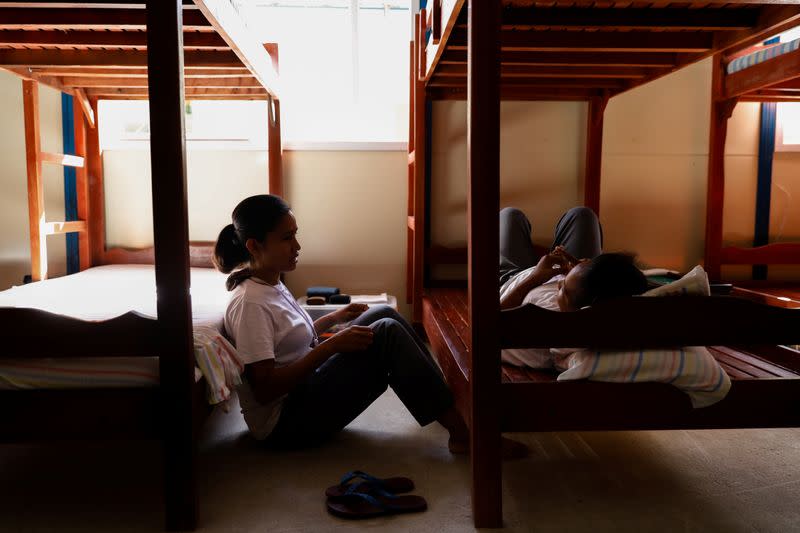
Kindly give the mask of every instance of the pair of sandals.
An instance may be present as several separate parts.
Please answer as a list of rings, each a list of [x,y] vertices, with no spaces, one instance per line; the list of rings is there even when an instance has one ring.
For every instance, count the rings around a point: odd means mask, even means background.
[[[345,474],[338,485],[332,486],[326,489],[327,509],[331,514],[348,519],[363,519],[391,515],[419,512],[427,510],[427,503],[424,498],[414,495],[397,495],[410,492],[416,487],[411,479],[404,477],[377,478],[361,471],[352,471]]]

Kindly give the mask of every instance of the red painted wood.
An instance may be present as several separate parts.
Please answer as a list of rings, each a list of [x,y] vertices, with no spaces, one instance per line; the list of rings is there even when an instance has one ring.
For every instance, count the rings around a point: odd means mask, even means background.
[[[104,190],[104,175],[102,158],[99,141],[100,118],[98,112],[97,99],[90,100],[95,120],[95,127],[86,130],[86,144],[88,192],[88,212],[91,216],[86,220],[89,227],[89,238],[91,254],[91,265],[95,266],[104,264],[105,246],[105,213]]]
[[[501,2],[497,0],[468,0],[468,90],[467,113],[468,187],[467,203],[468,215],[468,255],[470,339],[470,367],[472,494],[475,527],[500,527],[502,523],[502,501],[499,412],[500,408],[500,348],[498,336],[499,308],[499,219],[500,123],[500,44]]]
[[[590,99],[588,103],[587,122],[586,147],[584,182],[584,206],[591,208],[599,217],[600,213],[600,196],[602,157],[603,123],[604,112],[608,100],[607,97],[595,97]]]
[[[781,264],[800,264],[800,243],[775,243],[753,248],[729,247],[722,248],[720,254],[720,262],[723,264],[743,264],[747,265],[764,264],[768,265]]]
[[[276,99],[271,99],[267,101],[268,109],[268,193],[279,196],[284,197],[283,167],[282,154],[281,127],[280,102]]]
[[[171,530],[195,529],[197,523],[196,446],[192,389],[194,384],[194,365],[189,272],[189,251],[184,114],[182,0],[149,0],[146,5],[147,25],[151,139],[150,144],[153,205],[155,272],[158,301],[157,307],[161,355],[159,359],[161,386],[164,396],[163,410],[170,424],[164,428],[166,527]]]
[[[87,229],[78,234],[79,252],[79,270],[85,270],[91,266],[90,226],[88,175],[88,164],[75,169],[76,179],[77,213],[78,220],[83,221],[87,224]],[[82,101],[77,94],[74,98],[76,103],[73,107],[74,136],[75,142],[75,154],[86,159],[87,146],[86,131],[86,112],[83,105]]]

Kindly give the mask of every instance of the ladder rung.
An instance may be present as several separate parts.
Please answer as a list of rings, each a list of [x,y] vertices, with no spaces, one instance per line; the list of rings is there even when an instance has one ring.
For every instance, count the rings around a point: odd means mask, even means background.
[[[84,167],[84,158],[79,156],[55,153],[41,152],[40,156],[43,163],[59,164],[65,166],[76,167],[80,168]]]
[[[408,216],[407,218],[407,222],[408,228],[412,230],[413,231],[415,231],[415,217],[413,216]]]
[[[415,151],[411,151],[408,155],[408,163],[409,165],[413,165],[415,162]]]
[[[66,222],[47,222],[42,225],[42,233],[45,235],[53,235],[87,231],[86,221],[68,221]]]

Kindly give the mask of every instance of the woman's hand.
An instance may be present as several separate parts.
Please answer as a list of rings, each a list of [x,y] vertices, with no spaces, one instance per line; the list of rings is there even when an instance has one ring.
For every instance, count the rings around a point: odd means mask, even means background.
[[[365,312],[369,307],[365,304],[351,303],[345,307],[334,312],[337,323],[344,323],[349,322],[357,318]]]
[[[361,351],[367,348],[372,343],[373,335],[371,328],[364,326],[350,326],[339,332],[324,342],[325,345],[330,344],[331,349],[335,352],[352,352]]]
[[[534,269],[531,277],[541,284],[546,282],[556,275],[562,274],[566,275],[578,261],[566,252],[561,246],[555,248],[552,252],[542,257]]]

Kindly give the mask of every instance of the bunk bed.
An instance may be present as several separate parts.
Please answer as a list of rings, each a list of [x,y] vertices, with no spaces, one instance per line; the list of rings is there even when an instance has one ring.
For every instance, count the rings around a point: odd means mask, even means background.
[[[723,246],[723,211],[725,180],[724,162],[728,120],[738,102],[751,102],[772,103],[771,113],[774,113],[774,104],[780,102],[800,102],[800,38],[788,42],[760,44],[750,47],[737,47],[714,58],[711,95],[712,109],[709,145],[709,168],[706,225],[705,265],[711,279],[722,280],[722,265],[800,265],[800,242],[771,243],[753,247]],[[773,305],[800,306],[800,287],[798,283],[762,280],[737,281],[734,290],[736,294]],[[760,147],[771,153],[759,155],[771,159],[775,140],[769,139],[767,146]]]
[[[800,396],[800,356],[787,348],[751,349],[779,343],[794,344],[800,334],[800,311],[728,296],[689,296],[616,300],[575,312],[557,313],[530,305],[501,312],[499,305],[499,106],[501,100],[571,100],[588,102],[584,204],[599,213],[603,111],[609,98],[707,57],[753,45],[799,23],[800,6],[704,2],[633,4],[626,2],[587,4],[569,2],[434,0],[417,14],[411,54],[408,231],[408,298],[415,322],[423,327],[456,398],[456,406],[470,426],[473,514],[476,527],[502,526],[500,431],[612,430],[755,427],[798,427],[800,414],[795,407]],[[733,380],[728,397],[709,408],[692,409],[685,395],[662,383],[611,384],[586,381],[560,382],[550,373],[501,365],[501,349],[576,347],[604,349],[635,349],[671,346],[708,346]],[[467,250],[440,249],[430,244],[429,172],[427,168],[429,103],[441,99],[466,99],[468,152]],[[468,265],[466,287],[434,280],[431,265],[462,262]]]
[[[193,306],[189,291],[191,269],[196,301],[202,299],[194,269],[211,267],[212,243],[188,241],[185,135],[183,117],[185,99],[255,99],[268,101],[269,161],[269,191],[281,194],[281,155],[276,46],[255,41],[230,0],[155,0],[145,3],[117,2],[0,2],[0,68],[22,77],[24,106],[32,271],[33,284],[18,288],[27,296],[0,311],[5,348],[0,358],[63,361],[67,358],[157,358],[157,383],[153,386],[97,388],[1,390],[3,427],[0,431],[0,442],[71,439],[157,439],[163,442],[165,518],[167,530],[193,530],[197,525],[196,442],[199,426],[210,411],[205,395],[206,382],[196,378],[193,342]],[[138,250],[106,247],[104,220],[103,169],[98,136],[98,99],[149,99],[150,107],[154,247]],[[117,313],[103,307],[91,317],[64,316],[64,307],[26,306],[35,293],[44,298],[58,286],[75,288],[76,281],[101,272],[125,272],[113,282],[125,283],[133,268],[114,265],[154,264],[147,272],[149,317],[131,302],[115,302]],[[54,154],[41,152],[37,94],[41,83],[74,96],[75,154]],[[47,222],[43,203],[42,164],[73,165],[77,170],[77,220]],[[47,234],[78,233],[81,273],[47,281]],[[110,301],[127,293],[123,290],[106,296]]]

